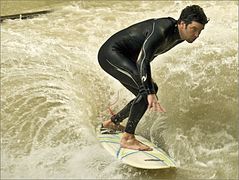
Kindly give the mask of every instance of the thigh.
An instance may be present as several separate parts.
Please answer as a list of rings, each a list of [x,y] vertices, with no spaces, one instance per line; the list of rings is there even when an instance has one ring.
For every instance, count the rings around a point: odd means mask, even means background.
[[[141,82],[139,74],[135,63],[128,58],[121,54],[113,51],[109,52],[111,53],[106,53],[103,55],[99,56],[99,62],[102,68],[109,74],[118,80],[128,89],[132,92],[130,89],[134,89],[134,93],[134,95],[136,91],[135,90],[140,88],[139,87],[141,86]]]

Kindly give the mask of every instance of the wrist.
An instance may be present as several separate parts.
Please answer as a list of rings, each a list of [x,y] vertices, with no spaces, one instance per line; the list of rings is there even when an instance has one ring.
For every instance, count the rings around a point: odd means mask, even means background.
[[[149,89],[146,90],[148,95],[152,94],[156,94],[155,90]]]

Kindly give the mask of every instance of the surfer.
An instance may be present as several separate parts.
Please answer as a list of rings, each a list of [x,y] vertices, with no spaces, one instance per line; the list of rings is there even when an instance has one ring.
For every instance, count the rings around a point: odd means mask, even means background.
[[[148,151],[152,149],[146,145],[139,142],[134,136],[137,125],[147,109],[160,112],[167,112],[160,103],[156,94],[158,90],[158,86],[153,80],[151,74],[150,62],[157,56],[169,50],[178,44],[186,40],[189,43],[194,42],[199,36],[205,25],[209,21],[201,7],[197,5],[191,5],[183,9],[178,20],[170,17],[165,18],[151,19],[135,24],[118,32],[109,38],[101,47],[98,53],[98,60],[101,67],[105,71],[119,81],[126,88],[134,94],[135,98],[128,103],[123,109],[109,119],[103,122],[102,126],[106,128],[119,129],[125,129],[120,143],[121,147],[125,148]],[[125,128],[120,123],[128,117],[128,121]]]

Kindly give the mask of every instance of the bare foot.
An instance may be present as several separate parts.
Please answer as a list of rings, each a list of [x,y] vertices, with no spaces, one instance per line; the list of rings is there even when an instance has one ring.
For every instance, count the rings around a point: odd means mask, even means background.
[[[102,124],[104,128],[106,128],[114,130],[122,131],[123,132],[125,128],[124,126],[119,124],[120,125],[117,125],[110,120],[106,120],[108,121],[104,121]]]
[[[120,144],[122,148],[132,149],[136,150],[147,151],[152,151],[153,149],[137,140],[133,134],[130,134],[125,132],[122,137],[121,140]]]

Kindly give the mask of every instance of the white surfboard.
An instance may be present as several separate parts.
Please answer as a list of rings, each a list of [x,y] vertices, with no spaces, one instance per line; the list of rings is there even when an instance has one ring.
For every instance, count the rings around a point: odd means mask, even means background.
[[[166,154],[162,149],[158,147],[154,144],[141,136],[137,135],[135,135],[138,140],[143,143],[149,146],[154,150],[150,151],[144,151],[134,150],[123,148],[120,147],[120,141],[122,134],[123,133],[117,132],[119,133],[109,132],[104,134],[100,129],[97,133],[98,138],[103,147],[113,156],[121,161],[126,164],[137,168],[148,169],[159,169],[172,168],[176,168],[176,165],[173,159]]]

